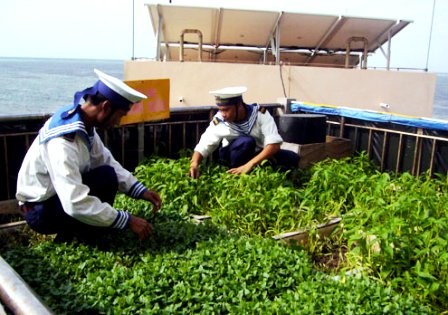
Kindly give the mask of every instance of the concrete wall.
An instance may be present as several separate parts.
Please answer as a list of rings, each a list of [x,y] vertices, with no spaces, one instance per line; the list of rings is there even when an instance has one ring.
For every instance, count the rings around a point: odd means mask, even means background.
[[[158,79],[165,78],[170,78],[170,106],[197,106],[214,104],[214,100],[208,91],[228,86],[246,85],[249,91],[244,95],[245,102],[276,103],[279,98],[293,98],[299,101],[321,104],[389,112],[421,117],[431,117],[436,79],[436,74],[425,73],[373,70],[328,68],[312,67],[222,63],[196,62],[161,62],[136,60],[138,61],[126,61],[124,67],[124,80]],[[381,108],[380,103],[390,104],[390,109]]]

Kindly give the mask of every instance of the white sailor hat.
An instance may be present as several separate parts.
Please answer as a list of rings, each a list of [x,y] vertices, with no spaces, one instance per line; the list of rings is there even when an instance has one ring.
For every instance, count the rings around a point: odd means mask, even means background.
[[[74,105],[77,106],[82,98],[87,95],[94,95],[98,92],[111,101],[114,107],[129,110],[132,105],[142,100],[147,98],[147,96],[125,84],[124,82],[97,69],[93,69],[99,79],[93,86],[86,89],[82,91],[76,93],[74,99]]]
[[[125,84],[124,82],[97,69],[94,70],[102,84],[99,85],[98,91],[102,94],[107,98],[111,100],[114,105],[120,107],[127,107],[142,100],[147,98],[147,96]]]
[[[239,101],[242,101],[242,94],[248,90],[245,86],[236,86],[234,87],[228,87],[217,90],[211,91],[209,93],[215,96],[215,99],[218,106],[229,105],[234,104]]]

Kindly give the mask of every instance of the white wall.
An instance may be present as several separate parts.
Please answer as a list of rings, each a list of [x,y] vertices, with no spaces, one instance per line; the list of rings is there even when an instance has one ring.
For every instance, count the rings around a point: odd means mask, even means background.
[[[394,71],[327,68],[312,67],[222,63],[196,62],[161,62],[136,60],[138,61],[126,61],[124,67],[124,80],[134,80],[166,78],[170,78],[170,106],[198,106],[214,104],[214,100],[208,91],[228,86],[246,85],[249,91],[244,95],[245,102],[276,103],[278,98],[288,97],[301,101],[313,103],[390,112],[421,117],[431,117],[436,79],[436,74]],[[380,108],[379,103],[386,103],[390,105],[390,109]]]

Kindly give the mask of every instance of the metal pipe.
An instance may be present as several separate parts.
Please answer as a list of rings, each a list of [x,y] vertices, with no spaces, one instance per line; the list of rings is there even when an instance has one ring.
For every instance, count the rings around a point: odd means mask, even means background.
[[[344,134],[345,118],[346,117],[341,117],[340,123],[340,127],[339,136],[340,137],[342,138]]]
[[[186,147],[186,123],[183,123],[182,126],[183,134],[183,138],[182,139],[183,141],[182,144],[183,142],[182,149],[184,149],[185,151]]]
[[[429,59],[431,48],[431,44],[432,34],[434,23],[434,17],[436,4],[436,0],[433,0],[432,12],[431,21],[431,25],[429,34],[428,45],[426,63],[426,71],[428,71],[429,63]]]
[[[135,60],[135,0],[133,0],[132,3],[132,60]]]
[[[144,144],[144,125],[143,123],[139,123],[137,126],[138,136],[138,146],[137,150],[138,154],[138,162],[141,162],[144,158],[144,149],[145,145]]]
[[[41,300],[39,297],[2,257],[0,255],[0,296],[3,303],[16,315],[41,315],[54,314]]]
[[[433,139],[432,143],[431,156],[429,170],[431,176],[433,175],[434,167],[434,162],[436,151],[436,144],[437,140]]]
[[[372,140],[372,136],[373,134],[372,130],[369,130],[368,140],[367,149],[367,153],[369,158],[371,158],[371,152]]]
[[[354,148],[356,148],[360,137],[359,132],[359,128],[353,128],[355,129],[354,131],[354,135],[352,143],[353,143],[352,146]]]
[[[153,129],[153,133],[152,131],[153,139],[153,154],[156,153],[157,149],[157,131],[154,127]]]
[[[401,133],[399,136],[399,142],[397,155],[396,166],[396,173],[399,173],[400,168],[401,164],[402,152],[403,140],[403,136]]]
[[[168,150],[170,157],[172,153],[172,125],[169,125],[168,128],[168,144],[169,142],[168,148],[169,146]]]
[[[9,178],[9,174],[8,155],[8,149],[6,139],[6,137],[4,137],[3,140],[3,145],[5,165],[5,170],[6,188],[6,192],[7,196],[9,196],[11,195],[10,191]]]
[[[158,22],[156,34],[156,55],[155,57],[156,61],[161,61],[161,50],[162,32],[163,20],[161,12],[160,13],[161,7],[159,3],[157,6]]]
[[[388,133],[384,131],[383,136],[382,150],[381,155],[381,171],[384,171],[385,167],[386,150],[387,146],[387,137]]]
[[[412,174],[413,175],[415,176],[419,174],[419,166],[420,162],[419,155],[419,151],[421,148],[421,138],[417,136],[415,140],[415,144],[413,157]],[[417,135],[422,135],[423,133],[422,129],[420,127],[417,131]]]
[[[419,142],[419,146],[417,150],[418,153],[417,158],[417,166],[416,175],[419,175],[421,172],[422,156],[422,152],[423,140],[422,138]],[[422,134],[423,132],[423,131],[420,127],[418,130],[418,134]]]
[[[281,36],[280,32],[280,28],[278,27],[277,26],[276,33],[276,38],[275,42],[276,46],[275,48],[276,52],[276,62],[275,60],[276,65],[279,65],[281,60],[280,43],[280,36]]]
[[[200,124],[196,124],[195,128],[196,127],[195,142],[196,143],[198,142],[200,138],[199,125]]]
[[[185,29],[181,31],[180,40],[179,59],[179,61],[183,62],[184,60],[184,51],[183,53],[184,45],[184,35],[188,33],[198,34],[198,61],[202,62],[202,46],[203,36],[201,31],[196,29]]]
[[[351,48],[351,43],[356,41],[360,41],[364,42],[363,55],[361,66],[362,69],[367,69],[367,60],[368,46],[368,42],[367,38],[363,37],[351,37],[347,39],[346,48],[345,68],[349,68],[349,63]]]

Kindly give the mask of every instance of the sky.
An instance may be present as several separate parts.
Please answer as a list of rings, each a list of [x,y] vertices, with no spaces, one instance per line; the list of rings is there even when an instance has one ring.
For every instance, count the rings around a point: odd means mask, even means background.
[[[125,60],[134,57],[151,58],[155,56],[155,40],[148,11],[144,4],[149,3],[169,4],[170,0],[151,1],[138,0],[0,0],[0,57],[74,58],[91,59],[108,59]],[[446,53],[448,46],[448,0],[274,0],[171,0],[173,5],[218,7],[311,13],[409,20],[414,21],[392,39],[391,68],[408,68],[427,69],[432,72],[448,73],[448,60]],[[368,66],[385,67],[387,61],[379,49],[368,61]],[[435,3],[434,19],[432,19],[433,11],[433,3]]]

